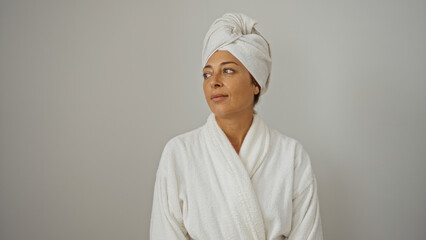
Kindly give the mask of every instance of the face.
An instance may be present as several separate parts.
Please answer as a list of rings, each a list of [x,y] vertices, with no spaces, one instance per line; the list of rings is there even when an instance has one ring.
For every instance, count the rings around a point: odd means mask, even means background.
[[[204,83],[203,87],[206,100],[211,110],[216,116],[223,117],[228,117],[248,111],[253,111],[254,103],[254,95],[259,94],[259,88],[252,82],[250,74],[241,62],[230,53],[227,51],[217,51],[210,57],[203,70]]]

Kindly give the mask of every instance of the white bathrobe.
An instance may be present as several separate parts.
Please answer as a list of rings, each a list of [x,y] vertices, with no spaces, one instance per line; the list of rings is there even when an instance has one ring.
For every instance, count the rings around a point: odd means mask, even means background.
[[[216,121],[214,114],[211,114],[204,126],[173,138],[165,146],[156,176],[150,231],[151,240],[195,239],[204,240],[270,240],[274,239],[313,240],[322,239],[322,231],[316,181],[308,155],[299,142],[268,127],[256,113],[254,116],[252,124],[243,142],[238,155]]]

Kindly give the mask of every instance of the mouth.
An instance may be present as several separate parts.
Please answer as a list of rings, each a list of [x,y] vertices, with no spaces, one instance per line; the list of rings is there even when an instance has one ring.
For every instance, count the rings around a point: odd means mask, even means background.
[[[225,94],[215,94],[211,96],[211,100],[215,102],[221,101],[227,98],[229,96]]]

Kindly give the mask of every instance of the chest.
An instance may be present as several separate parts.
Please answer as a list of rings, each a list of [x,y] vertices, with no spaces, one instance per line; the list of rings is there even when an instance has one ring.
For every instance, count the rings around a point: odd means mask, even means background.
[[[208,236],[212,239],[219,239],[224,236],[233,236],[238,239],[238,232],[234,229],[238,224],[238,212],[231,208],[236,205],[229,202],[239,200],[227,194],[228,190],[238,188],[237,183],[233,180],[235,176],[230,176],[231,172],[219,168],[214,164],[214,160],[207,156],[201,156],[192,155],[192,164],[187,168],[182,180],[183,185],[181,194],[182,198],[184,223],[188,232],[193,239],[204,239]],[[286,163],[286,159],[281,158],[280,161],[273,157],[266,159],[251,178],[250,182],[256,197],[259,204],[259,208],[262,213],[267,239],[280,239],[289,232],[291,228],[292,210],[292,196],[293,176],[291,160]]]

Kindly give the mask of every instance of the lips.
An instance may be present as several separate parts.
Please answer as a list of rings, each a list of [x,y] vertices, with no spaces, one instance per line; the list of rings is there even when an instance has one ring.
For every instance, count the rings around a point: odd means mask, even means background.
[[[215,101],[215,102],[223,100],[227,98],[229,96],[225,94],[215,94],[211,96],[211,100]]]

